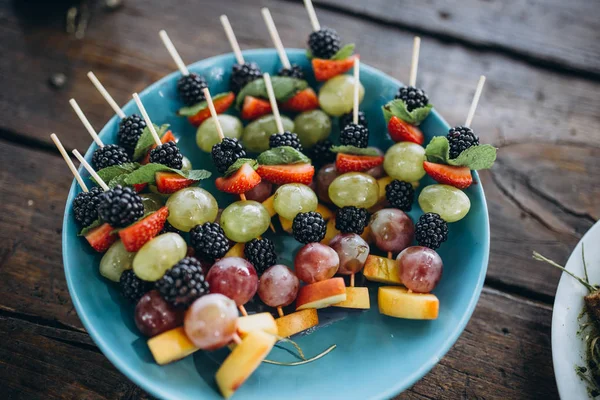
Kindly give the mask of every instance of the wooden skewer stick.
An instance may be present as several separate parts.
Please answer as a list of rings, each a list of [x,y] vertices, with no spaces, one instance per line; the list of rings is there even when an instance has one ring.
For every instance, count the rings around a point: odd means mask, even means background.
[[[290,69],[291,65],[286,53],[283,45],[269,10],[267,7],[261,9],[262,14],[272,40],[275,47],[278,53],[280,60],[282,64],[285,69]]]
[[[473,98],[467,118],[465,123],[465,127],[470,127],[481,95],[486,78],[484,75],[481,75],[479,79],[475,94]]]
[[[220,142],[224,139],[224,135],[222,127],[219,120],[218,115],[214,106],[214,104],[208,88],[204,88],[203,90],[211,116],[214,119]]]
[[[320,25],[318,20],[311,0],[304,0],[304,4],[309,16],[310,21],[314,32],[320,30]]]
[[[84,192],[88,192],[89,191],[81,176],[77,170],[71,159],[60,141],[56,134],[53,132],[50,136],[52,140],[55,144],[68,166],[77,181]]]
[[[76,150],[71,151],[84,167],[96,181],[99,185],[105,191],[109,190],[108,186],[94,170],[78,151],[78,150],[74,149]]]
[[[182,75],[186,76],[189,75],[189,71],[186,66],[171,40],[165,30],[160,30],[159,35],[167,50],[180,71]]]
[[[220,20],[224,29],[229,42],[232,49],[236,58],[238,64],[242,65],[245,61],[238,43],[230,23],[226,15],[221,15]]]
[[[241,344],[242,342],[242,340],[237,333],[234,333],[232,337],[233,342],[237,345]]]
[[[355,275],[354,273],[350,275],[350,286],[353,287],[355,286]]]
[[[415,36],[413,45],[413,49],[411,65],[409,81],[409,86],[415,87],[416,83],[418,64],[419,60],[420,46],[421,39],[417,36]]]
[[[240,199],[243,201],[247,201],[247,199],[244,193],[240,193],[242,194],[239,194]]]
[[[248,314],[244,306],[245,305],[242,305],[238,306],[238,308],[243,316],[248,316]]]
[[[264,73],[263,76],[268,95],[272,110],[275,120],[278,133],[283,133],[284,129],[278,107],[277,102],[272,85],[269,73]]]
[[[148,127],[157,146],[161,146],[162,144],[161,140],[157,133],[155,128],[151,121],[147,112],[140,99],[138,94],[134,92],[133,97]]]
[[[393,256],[392,252],[388,252],[387,254],[387,258],[390,259],[394,258],[393,257]]]
[[[123,119],[127,116],[108,92],[94,74],[91,70],[87,75],[88,77],[99,92],[119,117],[119,118]]]
[[[358,56],[354,60],[354,80],[353,103],[353,123],[358,125],[359,109],[359,94],[360,82],[359,78],[360,62]]]
[[[283,317],[284,315],[284,313],[281,306],[276,308],[278,309],[277,310],[279,317]]]
[[[96,132],[86,117],[77,103],[74,99],[70,99],[69,102],[72,107],[83,124],[90,135],[99,147],[104,147],[104,143],[102,141],[98,136]]]

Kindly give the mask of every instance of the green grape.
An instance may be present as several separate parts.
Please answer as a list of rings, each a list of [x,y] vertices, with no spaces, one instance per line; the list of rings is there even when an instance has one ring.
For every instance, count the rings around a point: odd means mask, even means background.
[[[399,142],[390,147],[386,152],[383,166],[386,173],[391,177],[402,181],[411,182],[419,181],[426,173],[423,167],[423,161],[425,161],[425,149],[421,146],[415,143],[409,142]]]
[[[294,131],[299,137],[302,146],[306,149],[311,147],[318,142],[327,139],[331,132],[332,126],[330,117],[327,114],[320,110],[311,110],[299,114],[294,120]]]
[[[169,210],[168,222],[177,229],[186,232],[195,226],[207,222],[214,222],[217,216],[218,210],[218,205],[216,199],[207,191],[198,187],[189,187],[178,191],[170,196],[166,203]]]
[[[144,214],[156,211],[163,206],[165,202],[165,198],[159,194],[151,193],[144,193],[140,195],[144,208]]]
[[[440,184],[434,184],[424,188],[419,196],[418,201],[421,208],[425,213],[430,212],[439,214],[442,219],[449,223],[458,221],[467,215],[471,205],[468,196],[461,190],[452,186]]]
[[[184,156],[182,160],[182,165],[181,170],[183,171],[187,171],[192,170],[192,164],[190,160],[186,157]]]
[[[215,120],[211,117],[207,119],[198,127],[196,135],[196,142],[198,147],[205,152],[211,152],[213,146],[219,142],[220,140],[216,127]],[[238,139],[242,136],[243,127],[242,122],[237,118],[233,116],[225,114],[218,114],[219,121],[223,130],[223,136]]]
[[[250,152],[258,153],[269,149],[269,138],[272,134],[279,133],[276,124],[275,119],[273,115],[266,115],[250,123],[245,127],[242,138],[245,148]],[[294,132],[294,124],[292,120],[287,117],[282,115],[281,118],[284,130]]]
[[[328,193],[333,203],[339,207],[350,206],[369,208],[376,204],[378,200],[379,187],[376,179],[366,173],[351,172],[339,176],[333,180],[328,189]]]
[[[223,210],[220,219],[220,224],[223,229],[226,236],[231,240],[240,243],[245,243],[263,234],[269,227],[271,221],[269,213],[261,203],[254,201],[248,200],[246,201],[238,201],[233,203]]]
[[[162,277],[166,271],[187,255],[187,246],[185,240],[179,235],[175,233],[165,233],[154,238],[143,245],[134,257],[132,266],[136,276],[143,280],[152,282],[156,281]]]
[[[340,116],[350,112],[353,108],[354,78],[353,75],[339,75],[325,82],[319,92],[319,103],[321,108],[328,114],[332,116]],[[362,84],[359,85],[359,103],[361,102],[364,96],[364,88]]]
[[[121,240],[119,240],[112,245],[103,256],[100,262],[99,271],[102,276],[114,282],[119,282],[120,276],[124,271],[132,268],[132,263],[136,253],[127,252]]]
[[[275,193],[274,198],[274,210],[281,216],[289,220],[293,220],[297,214],[316,210],[318,205],[318,199],[314,191],[309,187],[305,185],[297,183],[292,183],[280,186]]]

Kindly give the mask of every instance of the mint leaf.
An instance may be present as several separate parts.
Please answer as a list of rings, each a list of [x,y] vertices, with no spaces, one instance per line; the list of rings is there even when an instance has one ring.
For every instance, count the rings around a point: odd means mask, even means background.
[[[147,126],[138,140],[134,151],[133,158],[134,161],[144,157],[148,151],[155,143],[151,133]],[[162,138],[167,131],[169,126],[168,124],[164,124],[159,127],[158,125],[154,124],[156,130],[159,137]]]
[[[206,101],[202,101],[191,106],[183,107],[177,112],[177,116],[189,117],[193,116],[204,110],[208,108],[208,105]],[[222,98],[227,96],[232,92],[226,92],[220,93],[212,96],[213,102],[215,102]]]
[[[297,78],[278,76],[272,76],[271,80],[275,96],[278,102],[284,102],[288,100],[298,92],[308,87],[308,83],[304,80],[297,79]],[[244,86],[237,96],[236,101],[236,108],[241,109],[245,96],[250,96],[268,99],[268,95],[265,84],[264,79],[260,78],[250,82]]]
[[[449,157],[449,142],[445,136],[437,136],[432,138],[430,142],[427,146],[425,150],[427,161],[440,164],[447,164]]]
[[[330,59],[333,60],[344,60],[348,58],[353,54],[355,46],[355,44],[347,44],[344,46],[333,55]]]
[[[404,101],[400,99],[396,99],[389,102],[385,105],[382,108],[386,123],[388,123],[391,117],[395,116],[404,121],[412,125],[418,126],[429,114],[433,106],[431,103],[426,106],[415,109],[409,112]]]
[[[205,179],[211,176],[211,172],[204,170],[197,170],[183,171],[171,168],[161,164],[155,163],[150,163],[140,167],[131,173],[125,176],[123,181],[125,185],[130,185],[148,183],[155,184],[155,174],[158,172],[174,172],[188,179],[197,180],[197,181]]]
[[[306,57],[310,60],[312,60],[314,57],[311,50],[309,49],[307,49],[305,55],[306,53]]]
[[[172,168],[172,172],[175,172],[184,177],[188,179],[189,179],[197,181],[203,180],[208,178],[213,174],[209,171],[203,169],[199,170],[190,170],[184,171],[173,169]]]
[[[97,173],[104,182],[108,183],[119,176],[125,174],[132,172],[139,167],[139,163],[125,163],[125,164],[110,166],[97,171]],[[91,180],[95,182],[95,179],[91,176]]]
[[[356,155],[374,156],[378,156],[380,155],[375,148],[360,148],[355,146],[345,145],[340,146],[332,146],[331,151],[335,153],[340,153]]]
[[[78,235],[79,236],[84,236],[92,230],[102,225],[103,223],[103,221],[99,218],[98,218],[88,226],[83,228]]]
[[[247,158],[238,158],[233,164],[229,166],[227,170],[225,171],[224,176],[227,177],[233,174],[239,170],[244,164],[248,164],[255,170],[257,169],[259,165],[257,161],[253,159]]]
[[[464,166],[468,167],[472,170],[490,169],[496,160],[496,148],[488,144],[480,145],[473,146],[461,152],[457,158],[448,160],[448,165],[459,166]]]
[[[264,165],[282,165],[302,163],[309,163],[312,161],[302,153],[294,148],[287,146],[281,146],[283,147],[278,147],[262,152],[257,158],[258,163]]]

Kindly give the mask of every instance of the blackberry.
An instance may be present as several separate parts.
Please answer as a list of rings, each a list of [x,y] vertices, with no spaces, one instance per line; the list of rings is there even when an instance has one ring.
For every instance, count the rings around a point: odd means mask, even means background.
[[[73,209],[75,220],[79,223],[81,227],[86,227],[93,223],[98,217],[98,206],[100,202],[100,196],[104,191],[99,187],[93,187],[87,192],[80,192],[75,198],[73,204]]]
[[[293,221],[292,228],[292,232],[295,239],[300,242],[305,244],[319,242],[325,237],[326,231],[326,223],[320,213],[316,212],[306,212],[297,214]]]
[[[181,260],[171,268],[167,270],[161,279],[156,282],[156,287],[159,291],[162,297],[169,303],[175,307],[182,308],[186,308],[193,302],[200,297],[209,293],[209,285],[205,278],[200,261],[192,257],[186,257]]]
[[[292,64],[290,68],[288,69],[283,67],[278,71],[277,75],[280,76],[290,77],[302,80],[304,80],[304,73],[300,66],[296,64]]]
[[[340,38],[335,30],[327,27],[324,27],[319,30],[312,32],[309,37],[308,44],[313,57],[324,59],[329,59],[340,50]]]
[[[117,185],[112,189],[104,192],[100,197],[100,203],[98,207],[98,213],[101,218],[110,225],[115,228],[121,228],[130,225],[143,216],[144,210],[142,199],[132,187],[124,187]]]
[[[131,161],[130,157],[125,148],[115,144],[109,144],[99,148],[93,153],[92,159],[92,163],[96,172],[104,168],[116,165],[120,165]]]
[[[210,222],[207,222],[201,225],[197,225],[190,230],[190,238],[191,246],[194,248],[196,257],[203,258],[212,261],[221,258],[226,254],[230,247],[230,243],[219,224]]]
[[[397,208],[403,211],[410,211],[414,200],[414,189],[411,183],[394,179],[385,187],[386,194],[386,198],[392,207]]]
[[[183,76],[178,80],[177,87],[180,96],[182,100],[187,106],[191,106],[201,102],[205,101],[205,97],[203,91],[203,89],[207,87],[207,83],[205,79],[199,75],[195,73],[190,73],[189,75]]]
[[[447,137],[450,147],[450,158],[455,158],[459,156],[463,151],[471,147],[479,144],[479,138],[474,134],[473,130],[468,127],[462,126],[457,126],[449,130]]]
[[[299,151],[302,151],[303,149],[299,139],[298,135],[289,131],[286,131],[283,133],[274,134],[269,137],[269,144],[270,148],[274,148],[278,147],[287,146],[293,147]]]
[[[310,159],[316,168],[319,168],[326,164],[334,162],[336,158],[336,154],[331,151],[333,144],[330,140],[326,139],[325,140],[318,142],[305,152]]]
[[[161,164],[171,168],[177,169],[181,169],[183,165],[183,156],[180,151],[177,145],[173,140],[168,142],[160,145],[150,151],[150,163],[156,163]]]
[[[181,235],[182,233],[182,232],[174,227],[167,221],[165,221],[165,223],[162,229],[159,233],[159,234],[170,233],[176,233]]]
[[[369,215],[368,211],[364,208],[359,208],[352,206],[346,206],[337,210],[336,214],[335,223],[335,228],[343,233],[351,233],[362,234],[366,226],[368,225]]]
[[[277,264],[277,257],[274,244],[270,239],[266,238],[260,239],[253,239],[245,244],[244,253],[245,258],[253,265],[256,270],[258,275],[261,276],[264,271],[271,266]]]
[[[257,64],[253,62],[246,62],[243,64],[234,64],[231,75],[230,80],[230,87],[233,92],[237,94],[244,86],[250,82],[262,77],[261,71]]]
[[[118,141],[121,146],[126,149],[129,155],[133,155],[136,146],[139,139],[147,125],[143,118],[137,114],[133,114],[121,120],[119,124],[118,137]]]
[[[448,228],[447,224],[437,213],[426,213],[421,216],[415,226],[415,236],[416,240],[420,246],[424,246],[435,250],[440,247],[441,243],[447,240]]]
[[[225,137],[220,143],[215,144],[212,148],[212,156],[214,164],[219,172],[224,173],[237,159],[245,157],[246,153],[241,143],[238,139]]]
[[[340,134],[340,143],[343,145],[348,145],[355,146],[361,148],[365,148],[368,146],[369,132],[368,128],[362,125],[358,124],[350,123],[344,127]]]
[[[136,276],[133,270],[129,269],[124,271],[121,275],[119,282],[121,293],[124,297],[133,303],[137,303],[143,295],[152,289],[152,283],[142,280]]]
[[[353,112],[351,112],[341,116],[339,120],[339,126],[341,132],[347,125],[349,125],[353,120]],[[368,128],[368,125],[365,114],[363,111],[359,111],[358,116],[358,124],[362,125],[364,127]]]
[[[425,92],[421,89],[411,86],[399,88],[398,92],[395,97],[395,99],[400,99],[404,101],[409,112],[417,108],[424,107],[428,105],[429,101],[428,97]]]

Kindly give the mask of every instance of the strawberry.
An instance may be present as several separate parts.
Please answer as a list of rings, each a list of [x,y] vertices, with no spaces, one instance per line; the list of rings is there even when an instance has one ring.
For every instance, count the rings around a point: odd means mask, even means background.
[[[396,116],[392,116],[388,123],[388,130],[391,137],[395,142],[407,141],[416,143],[422,145],[424,141],[424,136],[420,129],[417,127],[407,123]]]
[[[276,165],[261,165],[257,171],[260,176],[267,181],[276,184],[299,183],[305,184],[307,185],[311,183],[314,173],[314,166],[308,163],[304,163],[300,164]]]
[[[161,139],[161,143],[164,144],[170,141],[176,141],[176,139],[173,134],[170,130],[165,133]],[[141,162],[142,165],[148,164],[150,161],[150,151],[158,146],[154,143],[144,158]]]
[[[354,63],[354,58],[359,56],[355,55],[342,60],[336,60],[320,59],[316,58],[312,59],[312,64],[315,77],[317,81],[325,81],[348,71],[353,67]]]
[[[217,189],[227,193],[240,194],[247,192],[253,188],[261,182],[261,176],[248,164],[243,164],[237,171],[228,177],[220,177],[215,180],[215,185]]]
[[[246,96],[244,99],[241,115],[242,119],[247,120],[253,120],[260,117],[273,112],[269,101],[251,96]]]
[[[107,223],[105,223],[95,228],[86,233],[84,236],[92,248],[98,252],[105,252],[117,239],[117,235],[112,233],[114,228]]]
[[[155,212],[127,227],[119,231],[119,236],[125,248],[129,252],[136,252],[147,242],[158,234],[163,228],[169,213],[168,208],[165,206]]]
[[[447,184],[460,189],[468,188],[473,182],[470,170],[468,167],[462,167],[439,164],[424,161],[423,166],[426,172],[436,181],[443,184]]]
[[[145,189],[147,185],[146,183],[143,183],[139,184],[134,184],[133,186],[134,190],[138,193]]]
[[[166,172],[157,172],[155,175],[155,179],[157,188],[160,193],[168,194],[173,193],[179,190],[189,186],[196,182],[196,180],[188,179],[174,172]]]
[[[383,156],[354,155],[351,154],[338,153],[336,159],[336,168],[340,173],[353,172],[363,172],[382,164],[384,160]]]
[[[224,96],[214,100],[214,106],[217,113],[218,114],[225,112],[231,105],[235,99],[235,95],[233,92],[229,92],[228,94]],[[189,122],[193,125],[197,127],[205,120],[211,117],[210,111],[207,105],[206,107],[201,110],[193,116],[188,117]]]
[[[302,112],[317,109],[319,106],[318,98],[316,94],[312,88],[306,88],[298,93],[288,100],[281,105],[281,109],[294,112]]]

